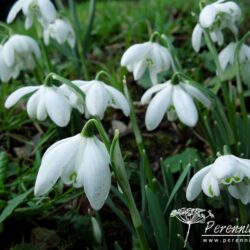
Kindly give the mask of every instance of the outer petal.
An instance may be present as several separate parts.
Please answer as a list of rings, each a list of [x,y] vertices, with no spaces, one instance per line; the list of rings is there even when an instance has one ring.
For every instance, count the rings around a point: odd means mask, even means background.
[[[37,118],[37,108],[39,103],[41,99],[42,98],[43,98],[41,94],[43,89],[41,87],[40,90],[39,90],[30,97],[27,103],[27,112],[29,116],[29,117],[33,118]]]
[[[195,98],[202,103],[205,107],[210,108],[211,104],[211,102],[201,91],[190,84],[186,83],[184,83],[180,85],[185,89],[188,94],[189,94],[194,98]]]
[[[53,22],[56,18],[57,13],[55,7],[51,1],[49,0],[38,0],[38,2],[42,16],[49,22]]]
[[[147,129],[151,131],[152,130],[154,130],[159,124],[163,118],[163,117],[165,113],[169,107],[171,103],[171,99],[172,91],[173,86],[170,84],[165,87],[165,88],[155,95],[151,102],[150,103],[146,112],[145,121]]]
[[[121,66],[126,66],[132,64],[141,60],[142,60],[150,48],[150,42],[146,42],[141,44],[136,44],[127,49],[126,51],[123,55],[121,59]]]
[[[242,203],[246,205],[247,204],[250,202],[250,186],[248,185],[242,184],[244,183],[240,183],[236,185],[230,185],[228,188],[229,193],[236,199],[242,200],[241,201]]]
[[[143,60],[142,60],[138,62],[137,62],[134,67],[133,72],[133,76],[135,81],[139,80],[143,75],[147,67],[147,63]]]
[[[11,37],[4,45],[2,50],[2,54],[5,64],[9,67],[13,66],[13,65],[15,61],[14,45],[13,45]]]
[[[48,192],[56,182],[60,176],[63,170],[73,159],[79,143],[79,136],[81,135],[76,135],[76,136],[69,138],[62,143],[59,143],[55,148],[52,144],[53,149],[48,149],[49,151],[42,159],[42,161],[37,177],[35,185],[35,195],[42,195]]]
[[[94,81],[91,83],[93,84],[92,86],[88,91],[86,97],[86,105],[88,110],[91,115],[100,117],[101,118],[102,118],[107,107],[109,99],[108,94],[106,90],[103,86],[102,82]]]
[[[206,6],[202,9],[202,10],[199,17],[199,22],[201,26],[201,27],[206,28],[207,28],[213,25],[214,22],[217,14],[217,11],[215,7],[211,4],[210,4]]]
[[[18,0],[12,7],[8,15],[7,19],[7,23],[11,23],[16,17],[18,13],[22,8],[23,3],[24,1],[22,0]]]
[[[110,94],[113,100],[113,102],[117,108],[122,109],[123,113],[127,116],[128,116],[130,112],[130,108],[127,100],[122,93],[117,90],[114,88],[105,84],[104,85],[104,86]]]
[[[141,103],[144,105],[150,102],[151,99],[153,94],[155,94],[155,93],[160,91],[167,86],[167,83],[168,85],[170,81],[167,82],[163,84],[157,84],[148,89],[143,95],[141,99]]]
[[[203,31],[200,25],[201,24],[197,24],[194,29],[192,35],[192,45],[195,51],[198,52],[199,52],[201,45],[201,40]]]
[[[46,87],[47,89],[46,96],[44,96],[47,110],[47,112],[50,117],[57,125],[61,127],[65,127],[69,122],[70,121],[71,107],[68,100],[67,100],[65,96],[59,94],[56,90],[51,88],[52,87]]]
[[[4,105],[7,109],[13,106],[24,96],[35,91],[36,90],[40,88],[40,86],[30,86],[26,87],[23,87],[13,92],[6,100]]]
[[[175,87],[174,85],[173,98],[173,104],[175,108],[177,114],[179,118],[182,122],[188,126],[192,127],[195,126],[198,120],[198,113],[195,105],[193,100],[190,96],[190,95],[185,92],[180,86],[176,85]]]
[[[111,175],[109,167],[109,159],[107,159],[108,154],[106,149],[105,155],[104,157],[103,146],[100,146],[101,142],[97,142],[93,138],[89,138],[86,145],[84,155],[84,161],[85,165],[82,169],[83,173],[82,174],[84,178],[84,189],[87,197],[91,205],[95,210],[99,210],[103,205],[108,195],[110,189],[111,183]]]
[[[205,194],[209,197],[219,196],[220,194],[219,184],[217,180],[216,180],[212,174],[208,173],[207,174],[202,181],[202,189]]]
[[[186,192],[186,197],[188,201],[192,201],[198,196],[202,189],[201,186],[202,181],[205,176],[209,171],[212,165],[206,166],[208,167],[203,168],[196,173],[191,179],[188,185]]]
[[[235,49],[235,44],[236,43],[232,42],[228,45],[220,52],[219,57],[219,61],[221,66],[224,71],[228,64],[228,63],[233,61]]]

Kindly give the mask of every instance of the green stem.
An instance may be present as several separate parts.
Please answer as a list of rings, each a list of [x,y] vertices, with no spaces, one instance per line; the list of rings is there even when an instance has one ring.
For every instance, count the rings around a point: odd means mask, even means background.
[[[134,133],[136,141],[140,156],[141,159],[145,158],[145,164],[146,174],[148,181],[149,187],[151,188],[153,187],[152,183],[153,175],[152,170],[150,166],[149,159],[147,155],[146,151],[138,124],[135,112],[134,105],[133,105],[129,91],[127,87],[126,80],[124,80],[124,91],[125,95],[127,98],[130,108],[130,119]]]
[[[90,0],[89,17],[88,21],[87,30],[85,36],[83,45],[84,51],[84,57],[86,58],[87,55],[89,42],[94,22],[96,9],[96,0]]]
[[[117,130],[116,129],[115,134],[110,149],[110,154],[112,166],[116,179],[119,185],[123,192],[123,194],[127,200],[127,206],[128,206],[133,225],[140,243],[141,247],[140,249],[146,250],[149,249],[147,240],[143,227],[140,215],[135,203],[127,175],[124,160],[121,151],[119,143],[119,131]]]
[[[49,58],[47,47],[45,45],[43,41],[44,40],[40,38],[39,40],[40,40],[41,49],[42,49],[43,58],[45,59],[45,63],[48,73],[51,72],[53,72],[53,68],[51,62]]]
[[[217,74],[219,78],[219,82],[218,83],[222,90],[223,98],[224,98],[228,113],[228,118],[231,129],[233,132],[234,137],[237,138],[237,127],[236,123],[235,110],[234,106],[235,104],[230,101],[228,92],[225,83],[223,83],[224,79],[224,73],[221,67],[219,60],[218,54],[210,35],[207,30],[204,30],[205,37],[206,43],[210,52],[212,55],[216,68]]]
[[[84,79],[87,80],[89,79],[88,70],[87,71],[86,61],[84,57],[84,52],[82,44],[82,32],[81,28],[77,14],[76,8],[74,0],[69,0],[69,7],[71,14],[71,18],[75,28],[77,34],[76,39],[77,49],[80,60],[81,65],[80,67],[84,76]]]

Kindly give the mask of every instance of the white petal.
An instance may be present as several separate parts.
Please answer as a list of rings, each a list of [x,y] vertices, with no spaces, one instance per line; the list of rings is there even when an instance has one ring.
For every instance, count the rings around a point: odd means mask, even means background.
[[[145,121],[147,129],[151,131],[152,130],[153,130],[158,126],[167,110],[168,109],[171,102],[172,88],[174,88],[170,84],[168,85],[158,93],[157,93],[151,101],[146,112]]]
[[[227,68],[228,63],[234,60],[235,44],[236,43],[232,42],[228,45],[220,52],[219,57],[219,61],[222,69],[225,70],[226,66]]]
[[[246,205],[247,204],[250,202],[250,186],[242,183],[239,183],[235,185],[230,185],[228,188],[229,193],[236,199],[242,200],[241,201],[242,203]]]
[[[211,101],[198,89],[190,84],[186,83],[180,85],[185,89],[188,94],[189,94],[194,98],[195,98],[202,103],[205,107],[210,108],[211,104]]]
[[[40,86],[30,86],[26,87],[23,87],[13,92],[6,100],[4,105],[7,109],[13,106],[24,96],[35,91],[36,90],[40,88]]]
[[[101,148],[99,144],[102,142],[97,143],[93,138],[89,138],[86,145],[84,155],[84,160],[85,166],[81,169],[83,172],[82,174],[84,178],[84,189],[87,197],[91,205],[95,210],[99,210],[103,205],[109,193],[110,188],[111,184],[111,175],[109,167],[109,160],[103,154],[103,147]],[[108,156],[107,149],[105,155]]]
[[[217,11],[215,7],[211,4],[206,6],[202,9],[202,10],[199,17],[199,21],[200,25],[204,28],[207,28],[213,25],[214,22],[217,14]]]
[[[43,96],[41,94],[43,89],[41,87],[39,90],[30,97],[27,103],[27,110],[29,117],[33,118],[37,118],[37,108],[40,101]]]
[[[185,92],[180,86],[176,85],[174,86],[173,97],[173,104],[175,108],[178,118],[186,125],[191,127],[195,126],[198,120],[198,113],[195,105],[193,100],[190,95]]]
[[[37,119],[41,121],[44,121],[47,117],[47,113],[46,106],[44,98],[40,98],[37,108]]]
[[[25,1],[21,0],[18,0],[20,1],[16,1],[12,7],[8,15],[7,19],[7,23],[11,23],[16,17],[18,13],[22,8],[23,2]]]
[[[104,87],[107,89],[111,96],[116,107],[120,109],[122,109],[123,113],[127,116],[128,116],[130,112],[130,108],[127,100],[121,92],[112,87],[105,84],[104,83]]]
[[[38,173],[35,185],[35,195],[42,195],[46,193],[51,189],[58,179],[66,166],[71,162],[75,155],[79,142],[79,135],[69,138],[62,143],[57,144],[57,146],[52,145],[53,149],[48,149],[49,152],[42,158],[42,162]]]
[[[133,76],[135,81],[139,80],[143,75],[147,67],[147,63],[143,60],[142,60],[138,62],[137,62],[134,67],[133,72]]]
[[[198,52],[199,52],[201,45],[201,40],[203,31],[200,25],[198,24],[197,24],[194,29],[192,35],[192,45],[195,51]]]
[[[142,60],[150,48],[150,43],[148,42],[140,44],[136,44],[127,49],[125,53],[123,55],[121,59],[121,66],[126,66],[132,64],[141,60]]]
[[[220,194],[219,184],[217,180],[214,178],[212,174],[208,173],[206,174],[202,181],[202,189],[205,194],[209,197],[219,196]]]
[[[44,95],[48,115],[50,116],[51,120],[57,124],[58,126],[63,127],[67,126],[70,120],[71,111],[71,107],[68,100],[67,100],[65,96],[59,94],[56,90],[51,88],[52,87],[47,87],[46,97]]]
[[[25,29],[30,29],[33,23],[34,19],[33,15],[27,15],[25,21]]]
[[[169,84],[169,81],[163,84],[157,84],[148,89],[143,95],[141,99],[141,103],[144,105],[148,103],[149,103],[150,99],[151,101],[152,95],[166,87],[167,84]]]
[[[211,167],[211,165],[208,166],[204,168],[203,168],[196,173],[191,179],[188,185],[186,192],[186,197],[188,201],[192,201],[198,196],[202,189],[201,186],[202,181],[204,177],[209,171]]]
[[[101,118],[103,116],[108,104],[109,98],[108,99],[108,94],[106,90],[102,85],[103,84],[97,81],[93,81],[92,86],[88,91],[86,97],[86,105],[88,110],[92,116],[97,116]]]
[[[154,67],[150,67],[149,69],[149,73],[151,82],[153,85],[157,84],[158,81],[157,76],[157,69]]]
[[[2,54],[5,64],[10,67],[14,65],[15,60],[14,46],[11,40],[11,37],[4,45],[2,50]]]
[[[38,2],[42,16],[47,20],[45,21],[52,22],[56,19],[56,17],[57,13],[55,7],[51,1],[49,0],[38,0]]]

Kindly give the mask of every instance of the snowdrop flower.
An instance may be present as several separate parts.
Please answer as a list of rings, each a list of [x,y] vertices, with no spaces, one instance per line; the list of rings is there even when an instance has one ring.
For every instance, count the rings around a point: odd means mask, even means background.
[[[78,109],[80,113],[85,113],[85,115],[88,119],[91,116],[96,116],[102,119],[104,115],[105,110],[110,106],[116,109],[121,109],[126,116],[128,116],[130,112],[129,104],[123,94],[113,87],[108,85],[101,81],[97,80],[87,81],[76,80],[71,82],[76,85],[85,93],[86,97],[85,104],[80,97],[70,90],[67,85],[62,85],[60,88],[63,93],[67,96],[71,104],[74,108]]]
[[[11,77],[16,78],[19,74],[21,70],[27,70],[25,69],[31,70],[35,68],[36,64],[34,58],[39,59],[41,55],[41,53],[37,43],[35,40],[28,36],[22,35],[12,35],[4,44],[0,46],[0,67],[0,76],[3,81],[8,81]]]
[[[72,185],[77,188],[84,187],[86,195],[91,205],[95,210],[99,210],[103,205],[109,193],[111,182],[111,175],[109,167],[110,157],[106,148],[102,142],[96,136],[88,137],[84,137],[80,134],[75,135],[75,136],[59,141],[48,148],[43,156],[40,168],[37,177],[35,185],[35,195],[42,195],[48,192],[60,177],[64,184],[68,185]]]
[[[217,43],[221,46],[224,41],[224,37],[222,31],[225,28],[229,28],[234,34],[238,34],[238,29],[235,23],[240,19],[241,15],[241,11],[239,7],[236,3],[230,1],[226,3],[224,0],[220,0],[216,2],[205,6],[202,10],[199,16],[199,23],[195,27],[192,34],[192,46],[197,53],[200,49],[202,36],[204,32],[204,29],[208,29],[212,41]]]
[[[165,83],[156,85],[147,90],[144,94],[141,99],[141,103],[144,104],[149,103],[146,113],[145,119],[145,123],[148,130],[154,130],[160,123],[163,118],[165,113],[169,111],[174,111],[183,124],[191,127],[195,126],[198,121],[198,114],[193,98],[198,99],[205,107],[209,108],[211,104],[210,100],[199,90],[188,83],[187,82],[183,82],[176,85],[172,84],[170,80]],[[154,98],[152,96],[155,94]]]
[[[54,86],[48,86],[42,85],[40,86],[33,86],[23,87],[15,91],[9,96],[5,102],[5,108],[9,108],[13,106],[24,96],[28,94],[33,93],[29,99],[27,103],[27,110],[28,114],[31,118],[35,118],[40,121],[44,121],[48,115],[54,123],[61,127],[65,127],[69,123],[70,119],[71,110],[71,106],[67,98],[58,91],[58,87]]]
[[[242,204],[246,204],[250,202],[250,187],[249,183],[250,175],[250,160],[239,158],[233,155],[225,155],[217,158],[214,163],[202,169],[195,174],[190,181],[186,192],[186,196],[187,200],[192,201],[197,197],[202,190],[207,196],[212,197],[220,195],[220,189],[222,186],[227,187],[230,194],[235,198],[241,200]]]
[[[219,61],[222,69],[223,69],[224,71],[228,64],[234,64],[235,59],[235,55],[236,43],[234,42],[232,42],[229,44],[220,52],[219,57]],[[240,49],[239,52],[239,60],[242,64],[248,61],[250,61],[250,47],[244,44],[243,44]]]
[[[50,37],[54,39],[60,44],[62,44],[66,42],[73,48],[75,45],[76,40],[75,35],[75,33],[70,23],[67,21],[61,19],[57,19],[52,23],[51,23],[46,27],[44,29],[43,35],[45,44],[48,45],[49,43]]]
[[[129,72],[133,72],[134,80],[139,80],[143,75],[148,68],[149,73],[152,84],[157,84],[157,74],[164,71],[168,70],[173,64],[173,60],[169,50],[157,43],[149,41],[144,43],[134,45],[127,49],[123,55],[121,61],[121,66],[126,66]]]
[[[13,6],[10,11],[7,18],[7,23],[11,23],[16,18],[17,14],[21,11],[26,17],[25,24],[25,28],[28,29],[33,25],[34,20],[38,20],[43,26],[49,24],[47,23],[53,22],[56,18],[57,13],[55,7],[51,1],[49,0],[18,0]]]
[[[225,0],[220,0],[210,4],[206,5],[202,10],[199,16],[199,21],[200,25],[204,28],[209,28],[211,27],[220,19],[221,24],[225,26],[228,25],[230,28],[230,25],[235,25],[235,22],[239,20],[241,16],[241,11],[239,7],[236,3],[231,1],[225,2]]]

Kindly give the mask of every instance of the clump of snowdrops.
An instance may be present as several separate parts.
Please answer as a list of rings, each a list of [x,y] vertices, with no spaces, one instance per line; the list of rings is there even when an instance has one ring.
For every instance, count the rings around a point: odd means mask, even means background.
[[[190,44],[197,53],[203,50],[208,50],[215,65],[213,84],[208,85],[192,78],[182,66],[181,58],[167,34],[153,33],[146,42],[132,44],[121,56],[120,65],[128,70],[121,83],[114,84],[115,80],[106,69],[90,76],[86,64],[86,53],[87,46],[83,47],[76,20],[70,20],[64,11],[58,11],[50,0],[34,0],[30,1],[18,0],[9,12],[6,23],[1,23],[1,28],[6,31],[6,35],[0,46],[0,78],[3,84],[10,84],[24,72],[31,78],[36,78],[36,84],[31,85],[29,81],[23,82],[23,86],[6,96],[4,105],[6,109],[15,108],[23,97],[26,101],[27,116],[38,122],[50,121],[60,128],[71,125],[73,113],[79,112],[78,123],[82,125],[82,130],[49,146],[42,157],[34,186],[34,193],[37,204],[42,203],[45,196],[49,198],[55,185],[62,185],[83,188],[83,193],[87,198],[92,209],[96,211],[100,210],[106,203],[127,226],[133,237],[137,239],[140,249],[177,249],[183,247],[182,225],[177,221],[169,217],[171,209],[177,209],[182,206],[206,206],[206,196],[211,204],[219,199],[227,207],[231,204],[239,206],[238,215],[242,223],[247,220],[246,211],[250,198],[250,133],[250,122],[242,80],[241,66],[250,61],[250,48],[247,44],[248,34],[239,34],[238,25],[242,19],[240,7],[233,1],[219,1],[209,4],[200,1],[200,12],[195,15],[197,23],[190,38]],[[168,120],[168,126],[173,123],[188,127],[204,141],[209,148],[210,155],[204,160],[199,160],[197,154],[191,154],[188,161],[178,158],[180,162],[177,167],[178,177],[174,174],[171,164],[165,165],[158,155],[161,165],[161,177],[156,176],[152,170],[151,161],[147,153],[151,148],[145,148],[136,116],[135,108],[126,79],[132,73],[135,83],[146,76],[151,85],[141,97],[141,104],[146,105],[145,122],[146,129],[153,134],[163,120]],[[119,130],[114,130],[113,138],[102,123],[108,108],[116,109],[129,118],[137,146],[140,160],[139,168],[141,188],[140,192],[141,198],[140,205],[135,199],[128,177],[122,149],[119,140]],[[75,79],[57,74],[57,65],[51,63],[48,48],[53,40],[55,44],[66,46],[77,54],[77,65],[82,73],[82,77]],[[25,28],[29,29],[34,26],[37,35],[33,37],[16,33],[9,24],[15,21],[19,13],[23,15]],[[116,207],[109,196],[110,192],[114,193],[129,212],[131,221],[127,222],[126,215]],[[91,1],[92,6],[88,31],[85,37],[85,45],[87,44],[93,23],[95,1]],[[100,225],[93,213],[92,218],[94,232],[102,234]],[[162,80],[161,75],[167,72],[172,77]],[[230,40],[224,35],[224,31],[233,33]],[[228,71],[235,72],[228,82]],[[196,198],[200,203],[193,203]]]

